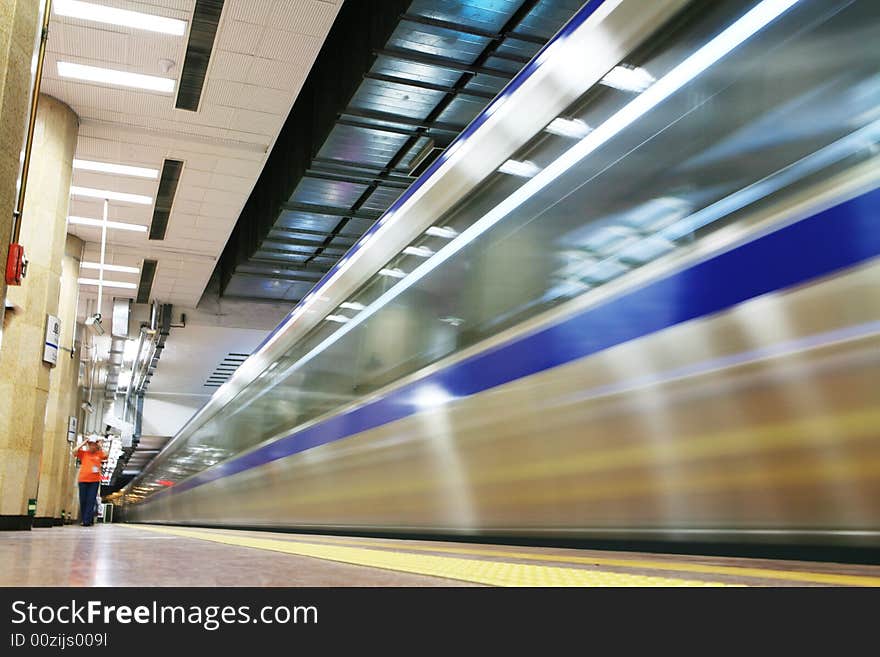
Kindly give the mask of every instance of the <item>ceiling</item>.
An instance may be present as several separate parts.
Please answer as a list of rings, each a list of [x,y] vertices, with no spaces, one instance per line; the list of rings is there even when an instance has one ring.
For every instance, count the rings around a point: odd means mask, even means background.
[[[247,203],[221,259],[220,274],[224,295],[283,300],[293,303],[301,299],[347,250],[582,5],[582,0],[386,0],[382,3],[345,3],[279,137],[277,145]]]
[[[165,157],[184,162],[164,239],[149,239],[147,233],[108,230],[107,263],[140,268],[144,257],[158,262],[149,298],[184,306],[196,306],[213,272],[217,260],[339,9],[339,3],[316,0],[226,0],[223,5],[197,112],[174,108],[176,92],[186,55],[196,0],[91,0],[96,4],[186,21],[188,30],[181,37],[64,16],[53,13],[41,91],[68,103],[81,119],[75,158],[161,170]],[[175,78],[175,93],[160,93],[59,77],[58,61]],[[72,185],[148,196],[156,199],[158,180],[74,169]],[[150,226],[155,206],[110,201],[109,220]],[[86,241],[84,260],[98,261],[101,228],[70,224],[69,231]],[[70,216],[101,219],[103,201],[72,196]],[[106,279],[138,284],[140,274],[112,272]],[[105,296],[135,297],[136,290],[113,288]],[[81,286],[83,298],[97,297],[96,286]]]

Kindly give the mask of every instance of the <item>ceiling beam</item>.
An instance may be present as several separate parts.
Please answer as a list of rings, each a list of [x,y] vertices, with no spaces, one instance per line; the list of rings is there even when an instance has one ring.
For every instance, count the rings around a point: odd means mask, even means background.
[[[320,280],[320,276],[314,278],[303,276],[299,276],[291,274],[266,274],[247,272],[236,270],[233,274],[233,276],[241,276],[249,278],[254,278],[274,280],[281,280],[289,282],[300,282],[313,283]]]
[[[437,130],[459,134],[466,126],[433,120],[421,119],[408,116],[385,112],[348,107],[339,114],[353,117],[424,128],[427,130]]]
[[[264,242],[269,241],[292,246],[296,246],[310,248],[314,248],[321,245],[321,241],[306,240],[288,237],[273,237],[270,231],[270,235],[265,238]],[[330,248],[342,251],[347,250],[350,245],[341,246],[332,246]],[[326,238],[327,234],[325,232],[324,237]]]
[[[360,176],[373,180],[374,179],[386,180],[392,182],[397,182],[408,186],[416,179],[403,173],[393,174],[387,174],[383,179],[381,176],[382,172],[380,169],[366,170],[356,165],[349,165],[344,163],[334,162],[319,162],[317,159],[313,161],[313,169],[321,172]]]
[[[492,92],[479,89],[470,89],[468,88],[456,89],[452,87],[418,80],[368,72],[363,76],[368,79],[417,88],[445,93],[452,93],[462,95],[466,95],[486,99],[490,99],[494,98],[496,94]]]
[[[418,130],[414,129],[409,129],[386,126],[350,119],[337,119],[336,124],[341,125],[387,133],[405,136],[416,136],[420,134]]]
[[[270,232],[270,236],[272,232],[286,233],[295,238],[299,235],[307,235],[321,237],[322,239],[326,237],[329,231],[323,231],[286,227],[273,227]],[[353,243],[359,239],[359,236],[353,235],[339,235],[338,237],[351,241]]]
[[[489,30],[483,30],[475,27],[423,16],[411,14],[404,14],[399,18],[403,21],[432,26],[447,29],[461,33],[493,39],[498,39],[511,38],[539,45],[546,43],[546,40],[541,37],[513,31],[499,33]]]
[[[317,171],[313,169],[305,170],[304,176],[315,179],[339,182],[349,182],[357,184],[366,184],[375,183],[380,186],[404,190],[409,187],[409,183],[401,183],[396,181],[374,177],[361,177],[343,172],[335,172]]]
[[[380,217],[382,213],[377,211],[365,211],[365,210],[353,212],[349,209],[345,208],[298,202],[288,202],[280,204],[283,210],[304,212],[342,217],[362,219],[376,220]]]
[[[515,73],[478,64],[468,64],[464,62],[446,57],[424,53],[417,51],[406,49],[387,47],[375,51],[375,54],[405,61],[432,66],[440,67],[473,75],[482,74],[509,79],[514,77]]]
[[[339,256],[323,256],[320,254],[313,256],[306,254],[297,254],[293,252],[280,249],[266,248],[261,248],[258,252],[266,255],[259,258],[251,258],[241,264],[245,267],[248,263],[265,264],[282,269],[286,267],[291,268],[295,268],[299,271],[314,271],[318,272],[322,275],[329,269],[322,265],[311,267],[305,262],[301,263],[297,263],[281,258],[272,257],[276,255],[296,256],[308,258],[325,258],[329,260],[336,260]]]

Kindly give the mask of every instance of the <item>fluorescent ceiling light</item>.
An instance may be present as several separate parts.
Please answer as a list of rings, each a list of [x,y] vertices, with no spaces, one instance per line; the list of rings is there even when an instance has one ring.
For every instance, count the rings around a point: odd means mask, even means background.
[[[153,203],[152,197],[141,195],[125,193],[75,186],[71,186],[70,191],[71,195],[78,196],[118,201],[136,204],[149,205]]]
[[[344,323],[349,321],[349,318],[343,315],[328,315],[324,320],[340,323]]]
[[[132,273],[136,274],[140,273],[140,269],[136,267],[123,266],[107,264],[103,264],[103,270],[126,273]],[[79,266],[83,269],[101,269],[101,264],[96,262],[81,262]]]
[[[62,16],[156,32],[177,36],[183,36],[186,31],[186,21],[132,11],[120,9],[78,0],[55,0],[53,7],[56,14]]]
[[[356,311],[364,310],[365,306],[363,304],[355,302],[343,302],[339,307],[343,309],[348,309]]]
[[[125,341],[123,352],[123,360],[126,362],[133,362],[138,354],[139,350],[139,340],[130,339]]]
[[[377,272],[381,275],[394,278],[404,278],[406,275],[406,273],[399,269],[395,268],[392,269],[388,268],[384,268]]]
[[[530,178],[535,176],[541,169],[531,161],[517,161],[511,159],[502,164],[498,170],[499,172],[520,177]]]
[[[143,225],[111,221],[107,221],[107,225],[108,229],[116,229],[133,231],[138,232],[147,232],[148,227]],[[104,225],[102,220],[83,217],[70,216],[68,219],[68,224],[83,225],[97,227]]]
[[[433,250],[427,247],[423,246],[409,246],[404,249],[403,253],[408,255],[412,255],[420,257],[429,257],[434,254]]]
[[[159,170],[155,169],[115,164],[87,160],[73,159],[73,168],[83,170],[105,173],[147,178],[154,179],[158,179]]]
[[[173,93],[175,85],[175,79],[134,73],[111,69],[58,61],[58,73],[61,77],[120,86],[143,89],[167,93]]]
[[[118,374],[117,381],[117,389],[127,388],[131,381],[133,372],[130,370],[123,370]]]
[[[128,289],[136,289],[137,285],[133,283],[105,280],[101,283],[99,279],[85,278],[78,278],[78,283],[81,285],[90,285],[97,286],[100,284],[106,287],[112,287]]]
[[[608,73],[600,82],[605,85],[625,91],[634,92],[641,92],[647,89],[656,80],[645,69],[638,67],[617,66]]]
[[[300,358],[284,372],[283,376],[304,366],[322,352],[372,316],[386,305],[511,213],[571,168],[699,75],[796,4],[800,0],[764,0],[757,5],[670,71],[642,94],[632,100],[531,179],[461,233],[460,237],[451,242],[378,298],[363,311]],[[392,270],[382,269],[379,274],[390,275]]]
[[[428,228],[425,232],[426,235],[448,239],[454,239],[459,233],[453,229],[446,227],[433,226]]]
[[[555,118],[545,129],[547,132],[565,137],[579,139],[584,137],[590,132],[591,128],[584,122],[578,119],[573,119]]]

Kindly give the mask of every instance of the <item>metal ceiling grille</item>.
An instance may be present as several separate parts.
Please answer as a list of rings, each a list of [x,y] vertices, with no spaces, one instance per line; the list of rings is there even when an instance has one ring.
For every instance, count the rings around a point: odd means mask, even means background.
[[[143,304],[149,303],[153,283],[155,276],[157,265],[157,261],[153,259],[145,259],[142,264],[141,269],[140,278],[137,291],[136,303]]]
[[[211,388],[215,388],[219,387],[228,380],[232,375],[244,362],[248,358],[249,354],[237,353],[231,352],[219,363],[203,385],[203,387]]]
[[[581,6],[581,0],[466,0],[454,2],[388,0],[382,3],[345,3],[221,258],[220,270],[224,295],[298,301],[422,172]]]
[[[164,162],[155,201],[149,236],[149,240],[164,240],[170,215],[180,176],[183,166],[183,161],[167,159]]]
[[[198,110],[205,79],[218,25],[225,0],[196,0],[183,68],[181,74],[175,108],[193,111]]]

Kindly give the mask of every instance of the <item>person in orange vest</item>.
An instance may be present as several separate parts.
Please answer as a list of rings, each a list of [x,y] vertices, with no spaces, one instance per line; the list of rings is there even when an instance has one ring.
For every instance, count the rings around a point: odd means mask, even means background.
[[[76,448],[76,457],[80,462],[80,466],[78,479],[81,516],[81,524],[86,527],[92,526],[96,509],[97,496],[101,481],[101,470],[102,462],[107,460],[108,454],[101,449],[100,438],[94,434]]]

